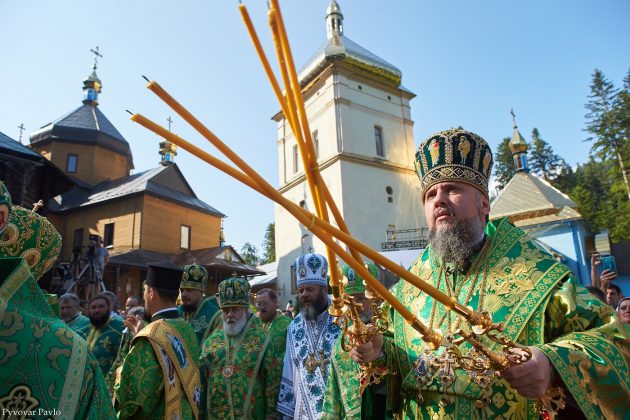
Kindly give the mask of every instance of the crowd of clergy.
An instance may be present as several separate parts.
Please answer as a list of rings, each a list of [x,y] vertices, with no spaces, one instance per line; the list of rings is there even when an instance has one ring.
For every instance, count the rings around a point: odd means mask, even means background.
[[[219,283],[216,296],[206,296],[208,273],[202,265],[192,264],[181,267],[167,261],[149,264],[141,296],[127,299],[122,315],[112,292],[95,295],[82,309],[77,295],[63,294],[54,306],[36,282],[55,263],[62,239],[47,219],[13,204],[5,185],[0,185],[0,418],[183,419],[235,419],[492,418],[549,418],[557,414],[570,418],[627,418],[630,412],[630,314],[630,300],[618,298],[619,311],[594,297],[575,279],[571,271],[506,219],[489,222],[488,180],[493,162],[491,150],[483,138],[459,128],[434,134],[421,144],[415,156],[426,219],[430,230],[430,245],[408,269],[416,276],[465,305],[490,314],[495,322],[502,322],[502,338],[528,348],[531,358],[498,371],[484,371],[474,375],[452,367],[451,353],[433,347],[387,302],[374,301],[363,280],[349,265],[342,266],[343,286],[356,316],[341,323],[329,313],[329,264],[324,256],[310,252],[299,256],[293,264],[299,305],[289,318],[280,311],[275,291],[266,288],[253,294],[248,280],[235,275]],[[470,327],[432,296],[401,280],[391,290],[392,296],[421,322],[444,335],[443,348],[458,334],[472,334]],[[367,339],[349,346],[346,331],[358,322],[382,326]],[[485,341],[488,351],[501,352],[502,342]],[[378,280],[379,267],[366,261],[368,272]],[[469,344],[461,347],[475,355]]]

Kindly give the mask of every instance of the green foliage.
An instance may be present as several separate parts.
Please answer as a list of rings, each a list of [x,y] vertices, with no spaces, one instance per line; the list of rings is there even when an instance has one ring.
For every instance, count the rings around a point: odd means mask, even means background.
[[[258,251],[256,247],[250,243],[246,242],[241,249],[240,254],[246,264],[254,267],[258,265],[260,261],[260,257],[258,255]]]
[[[612,82],[610,82],[600,70],[596,69],[593,74],[592,82],[590,87],[591,91],[586,107],[589,112],[586,115],[586,131],[592,135],[587,140],[594,142],[590,150],[603,161],[615,159],[620,169],[620,178],[623,182],[628,196],[630,199],[630,187],[628,179],[630,177],[629,162],[629,130],[630,96],[630,73],[624,80],[624,87],[620,90],[615,88]]]
[[[563,192],[567,193],[577,204],[582,215],[589,223],[593,232],[608,231],[612,241],[616,243],[630,239],[630,203],[627,199],[625,187],[619,176],[619,168],[614,160],[600,161],[591,156],[590,161],[578,167],[572,177],[565,185],[571,187],[566,189],[560,188]]]
[[[262,244],[263,250],[263,254],[261,264],[265,264],[273,262],[276,260],[275,247],[275,223],[270,223],[267,227],[265,233],[264,239]]]
[[[514,164],[512,154],[509,148],[510,137],[505,137],[499,145],[496,153],[494,165],[495,169],[495,180],[497,185],[497,189],[499,190],[503,189],[510,179],[514,176],[515,172]]]
[[[531,173],[548,181],[553,181],[561,174],[563,170],[570,170],[570,168],[560,156],[554,153],[553,148],[544,140],[540,136],[538,129],[534,128],[532,131],[532,146],[529,151],[529,157],[528,159]]]

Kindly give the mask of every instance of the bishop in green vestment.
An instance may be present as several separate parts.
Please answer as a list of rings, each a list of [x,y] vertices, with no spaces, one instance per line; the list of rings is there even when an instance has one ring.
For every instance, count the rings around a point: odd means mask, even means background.
[[[204,297],[207,287],[208,274],[206,268],[198,264],[190,264],[184,266],[180,288],[180,294],[182,302],[178,307],[181,316],[191,324],[197,336],[200,347],[204,340],[215,327],[220,324],[219,313],[219,308],[215,297]]]
[[[276,358],[272,341],[262,328],[259,319],[249,312],[250,298],[250,285],[244,278],[230,278],[222,282],[219,286],[220,303],[222,312],[223,327],[211,333],[204,342],[201,356],[202,372],[205,400],[205,411],[207,419],[260,419],[276,417],[276,403],[282,370],[281,359]]]
[[[416,169],[421,179],[422,197],[429,230],[429,246],[410,268],[412,272],[466,306],[490,313],[494,322],[502,322],[504,337],[529,347],[533,357],[524,363],[507,369],[498,377],[487,374],[470,376],[459,369],[453,369],[453,359],[444,355],[442,347],[432,352],[417,332],[385,304],[390,332],[350,351],[356,361],[382,363],[392,374],[388,378],[388,410],[405,418],[535,419],[541,416],[534,402],[559,387],[565,395],[566,407],[558,412],[568,418],[622,418],[630,412],[630,357],[628,336],[611,308],[596,300],[576,280],[569,269],[544,250],[521,230],[505,219],[487,222],[490,209],[487,186],[492,164],[492,155],[486,142],[475,134],[458,129],[437,133],[422,143],[416,155]],[[407,282],[400,281],[392,290],[398,300],[429,327],[440,330],[447,337],[459,328],[470,334],[470,325]],[[502,346],[482,336],[482,344],[494,351],[500,351]],[[466,342],[460,347],[467,353],[471,346]],[[343,392],[357,392],[348,388]]]
[[[82,314],[80,307],[80,298],[75,294],[71,293],[67,293],[59,297],[58,301],[59,303],[59,316],[69,327],[75,331],[78,331],[89,326],[90,321],[88,317]]]
[[[90,313],[90,323],[77,331],[86,339],[89,348],[101,367],[103,375],[107,375],[116,357],[120,344],[124,327],[123,323],[120,319],[111,316],[110,302],[104,294],[100,294],[91,298],[88,305]]]
[[[145,308],[151,316],[151,322],[145,327],[141,329],[141,321],[133,317],[128,318],[127,323],[131,333],[135,335],[131,344],[131,348],[119,370],[115,390],[116,406],[119,419],[137,418],[142,419],[199,419],[201,388],[198,364],[199,348],[195,334],[190,325],[180,317],[175,305],[182,271],[179,267],[169,262],[150,264],[147,277],[143,285]]]
[[[0,412],[4,418],[114,419],[115,415],[98,365],[87,348],[86,342],[63,322],[52,309],[37,284],[37,280],[51,267],[58,255],[61,245],[61,237],[47,220],[35,213],[11,204],[9,193],[0,181]]]

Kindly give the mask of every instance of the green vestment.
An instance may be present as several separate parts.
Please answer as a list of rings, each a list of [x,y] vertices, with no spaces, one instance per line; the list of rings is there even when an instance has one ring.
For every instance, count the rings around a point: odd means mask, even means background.
[[[384,396],[374,394],[377,387],[381,392],[385,387],[385,380],[378,384],[366,387],[361,396],[358,391],[360,386],[360,372],[359,365],[349,357],[349,353],[343,350],[341,346],[341,337],[336,342],[331,358],[322,413],[322,419],[347,419],[351,420],[370,419],[382,419],[386,418]],[[354,389],[358,392],[348,392]],[[374,402],[378,398],[378,405]]]
[[[213,330],[216,327],[218,319],[216,316],[219,312],[219,308],[217,302],[216,297],[205,297],[193,314],[184,311],[183,305],[178,305],[178,311],[183,318],[191,324],[197,336],[199,345],[200,347],[202,345],[205,339]]]
[[[80,313],[79,313],[71,320],[66,322],[67,325],[73,330],[77,332],[85,328],[89,328],[90,322],[89,318],[86,316]]]
[[[259,319],[251,314],[244,329],[238,337],[228,337],[221,328],[211,333],[204,342],[201,354],[202,383],[204,387],[206,411],[206,419],[262,419],[268,416],[276,415],[276,404],[282,371],[282,359],[277,358],[273,343],[261,326]]]
[[[62,419],[115,419],[115,414],[98,365],[88,349],[85,340],[71,330],[52,310],[31,274],[23,258],[0,258],[0,412],[3,418],[47,418],[52,417]],[[22,411],[22,414],[11,413],[11,410]]]
[[[630,411],[630,360],[628,335],[612,308],[598,301],[574,279],[569,269],[544,251],[520,229],[503,219],[487,225],[486,233],[490,241],[487,253],[483,258],[483,250],[474,258],[467,276],[457,274],[449,276],[458,302],[491,313],[494,322],[502,322],[504,329],[503,335],[521,344],[538,347],[546,354],[555,369],[558,385],[564,387],[568,402],[590,419],[603,418],[621,418]],[[538,419],[539,415],[532,401],[520,396],[503,379],[494,378],[489,387],[489,400],[486,406],[477,409],[475,403],[483,391],[459,368],[455,381],[446,391],[452,402],[444,406],[439,404],[443,389],[434,378],[424,385],[420,385],[422,370],[416,363],[423,355],[426,345],[418,333],[385,304],[390,330],[384,337],[384,362],[388,370],[397,374],[388,377],[388,409],[404,418]],[[401,280],[393,289],[394,296],[426,325],[430,325],[433,299],[408,283]],[[432,258],[430,246],[409,269],[416,275],[447,293],[447,270]],[[468,325],[455,314],[448,315],[441,304],[434,313],[435,326],[446,333],[457,326],[469,331]],[[483,337],[482,342],[496,352],[500,346]],[[339,391],[343,393],[358,393],[358,388]],[[461,346],[467,351],[471,348],[467,343]]]
[[[275,353],[275,357],[282,361],[284,359],[284,355],[286,348],[286,339],[288,327],[292,320],[292,319],[278,313],[273,320],[269,322],[260,322],[263,329],[270,337],[270,341],[272,342]]]
[[[120,344],[121,337],[124,324],[122,320],[110,316],[109,320],[103,325],[99,327],[95,327],[90,323],[77,331],[80,334],[86,339],[89,348],[92,353],[101,367],[103,375],[107,375],[116,357]]]
[[[124,360],[120,374],[120,378],[115,387],[116,405],[119,419],[161,419],[165,417],[166,401],[164,382],[165,378],[164,370],[159,358],[168,365],[167,372],[169,382],[174,384],[175,376],[181,385],[177,391],[181,405],[181,419],[194,419],[194,411],[187,394],[187,387],[196,395],[194,404],[198,406],[201,394],[201,385],[199,381],[198,367],[199,349],[195,333],[189,324],[178,316],[178,311],[174,310],[155,315],[150,323],[132,341],[130,350]],[[176,340],[170,337],[171,343],[176,342],[175,350],[172,354],[167,346],[163,346],[168,351],[158,355],[149,338],[141,335],[147,328],[154,328],[154,334],[165,336],[175,331]],[[180,377],[179,370],[174,368],[175,364],[190,371],[190,380]],[[168,324],[167,326],[161,325],[151,325],[157,322]],[[192,375],[196,372],[196,383],[192,381]],[[166,320],[160,316],[169,316]]]

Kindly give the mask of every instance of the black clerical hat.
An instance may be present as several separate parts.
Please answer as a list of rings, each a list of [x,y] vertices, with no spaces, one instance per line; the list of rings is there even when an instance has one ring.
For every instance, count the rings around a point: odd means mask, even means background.
[[[148,264],[148,272],[145,280],[145,284],[152,287],[166,290],[177,291],[179,290],[183,270],[179,266],[174,264],[169,261],[152,263]]]

